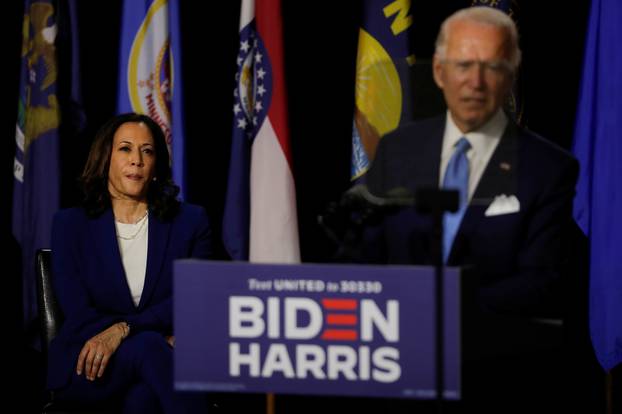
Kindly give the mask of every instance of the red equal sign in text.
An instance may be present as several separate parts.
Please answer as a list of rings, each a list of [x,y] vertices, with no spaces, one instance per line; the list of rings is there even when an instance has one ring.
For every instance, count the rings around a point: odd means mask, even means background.
[[[340,311],[344,313],[337,313],[331,312],[326,314],[325,324],[329,326],[323,332],[321,337],[325,340],[340,341],[356,341],[358,338],[358,333],[356,329],[331,329],[335,326],[356,326],[358,322],[358,317],[356,313],[358,306],[358,301],[351,299],[322,299],[322,305],[326,310],[333,311]]]

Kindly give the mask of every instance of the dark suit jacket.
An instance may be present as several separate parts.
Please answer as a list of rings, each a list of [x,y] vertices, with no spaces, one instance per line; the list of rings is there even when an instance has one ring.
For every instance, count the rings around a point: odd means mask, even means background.
[[[211,256],[210,229],[205,211],[200,207],[182,203],[179,214],[169,222],[163,222],[149,212],[148,249],[146,275],[143,292],[138,307],[134,305],[126,280],[115,232],[112,210],[108,209],[99,217],[90,219],[82,208],[76,208],[58,211],[54,219],[52,234],[52,254],[53,286],[66,320],[50,345],[48,360],[48,388],[53,389],[59,388],[67,383],[76,368],[79,352],[87,340],[118,321],[127,321],[131,327],[131,334],[147,330],[159,332],[165,335],[173,333],[172,320],[172,263],[175,259],[188,257],[207,258]]]
[[[480,308],[504,313],[525,314],[538,313],[548,305],[551,292],[558,283],[561,269],[565,261],[564,234],[572,222],[572,204],[578,172],[578,163],[569,153],[538,136],[519,127],[510,121],[482,176],[463,218],[448,260],[448,265],[463,266],[470,265],[469,282],[476,280],[477,302]],[[395,187],[405,187],[413,191],[422,187],[438,187],[441,150],[445,124],[445,116],[407,125],[385,136],[381,141],[373,164],[366,177],[370,192],[380,195]],[[386,217],[381,225],[368,232],[365,254],[375,262],[431,264],[431,220],[408,209]],[[495,197],[503,194],[516,196],[520,203],[520,212],[486,217],[485,212]]]

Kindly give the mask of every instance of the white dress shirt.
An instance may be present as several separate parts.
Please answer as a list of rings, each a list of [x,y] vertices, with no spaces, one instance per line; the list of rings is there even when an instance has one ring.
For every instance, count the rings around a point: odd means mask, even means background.
[[[442,187],[445,172],[450,159],[453,154],[455,145],[460,138],[464,136],[470,143],[471,147],[466,154],[469,161],[469,186],[468,199],[470,201],[489,161],[501,138],[509,120],[501,108],[495,115],[485,124],[480,129],[465,134],[456,126],[449,111],[447,113],[445,131],[443,137],[440,168],[439,187]]]

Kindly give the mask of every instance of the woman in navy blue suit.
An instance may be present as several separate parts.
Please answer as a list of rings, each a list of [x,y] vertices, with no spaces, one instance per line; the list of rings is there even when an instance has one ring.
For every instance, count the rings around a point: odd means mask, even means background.
[[[206,214],[202,208],[179,202],[176,197],[180,189],[172,181],[166,139],[160,127],[148,115],[124,114],[115,117],[103,126],[96,135],[81,179],[85,196],[81,207],[59,211],[55,217],[52,235],[53,284],[66,320],[50,346],[47,381],[57,400],[86,405],[115,401],[128,413],[159,412],[169,413],[200,412],[205,409],[204,401],[174,392],[172,363],[174,342],[172,319],[172,261],[179,258],[209,258],[211,254],[210,229]]]

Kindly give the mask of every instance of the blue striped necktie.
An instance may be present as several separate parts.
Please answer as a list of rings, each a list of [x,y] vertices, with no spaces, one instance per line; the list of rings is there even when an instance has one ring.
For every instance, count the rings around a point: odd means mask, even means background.
[[[470,149],[471,145],[465,137],[461,137],[457,142],[452,156],[447,166],[443,181],[443,189],[449,189],[458,190],[460,194],[460,202],[458,211],[454,213],[445,212],[443,222],[444,226],[443,241],[443,257],[444,263],[447,263],[454,239],[460,225],[461,220],[468,204],[469,165],[466,153]]]

